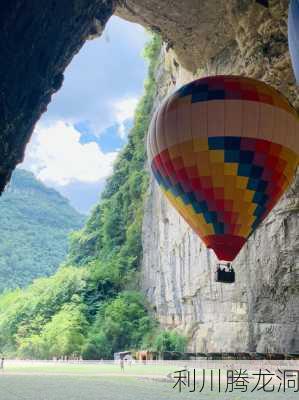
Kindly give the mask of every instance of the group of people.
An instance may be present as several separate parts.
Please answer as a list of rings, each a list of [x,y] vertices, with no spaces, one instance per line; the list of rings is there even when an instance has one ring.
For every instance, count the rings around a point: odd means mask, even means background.
[[[227,263],[226,265],[220,264],[217,265],[217,272],[220,271],[228,272],[232,272],[233,270],[231,263]]]

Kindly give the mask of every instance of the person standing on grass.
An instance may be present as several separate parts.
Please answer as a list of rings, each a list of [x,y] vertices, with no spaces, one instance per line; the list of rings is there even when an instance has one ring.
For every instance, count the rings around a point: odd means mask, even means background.
[[[120,362],[121,371],[124,372],[124,361],[121,357]]]
[[[0,363],[0,368],[3,372],[4,368],[4,357],[2,357]]]

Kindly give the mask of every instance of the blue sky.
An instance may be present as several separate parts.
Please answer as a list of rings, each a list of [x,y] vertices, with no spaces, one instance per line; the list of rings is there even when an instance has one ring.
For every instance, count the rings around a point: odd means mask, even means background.
[[[86,43],[67,68],[63,85],[59,92],[54,95],[47,111],[37,124],[30,142],[26,149],[25,160],[20,166],[31,171],[46,184],[60,191],[80,211],[87,212],[96,202],[107,178],[111,173],[113,163],[119,151],[126,142],[128,132],[133,122],[134,111],[138,100],[142,94],[147,67],[141,53],[148,36],[142,27],[125,21],[117,17],[112,17],[108,23],[102,36]]]

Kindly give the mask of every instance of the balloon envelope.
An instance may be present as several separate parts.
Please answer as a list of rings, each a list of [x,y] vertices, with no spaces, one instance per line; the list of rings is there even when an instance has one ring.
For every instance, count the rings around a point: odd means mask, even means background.
[[[299,0],[291,0],[289,7],[288,24],[288,33],[289,49],[292,61],[294,73],[296,78],[297,83],[299,83]]]
[[[284,96],[264,83],[249,78],[230,76],[216,76],[197,80],[182,87],[164,101],[153,117],[148,138],[148,154],[152,170],[157,181],[165,195],[187,222],[202,239],[208,247],[214,250],[220,260],[232,261],[237,255],[249,236],[272,209],[289,185],[295,174],[298,163],[299,144],[298,135],[299,124],[297,114]]]

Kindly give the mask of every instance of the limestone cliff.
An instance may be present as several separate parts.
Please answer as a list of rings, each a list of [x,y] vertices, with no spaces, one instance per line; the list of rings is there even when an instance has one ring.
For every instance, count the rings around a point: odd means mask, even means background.
[[[180,329],[190,337],[189,349],[193,351],[217,351],[299,352],[298,326],[299,318],[299,221],[298,217],[299,205],[298,193],[299,187],[299,176],[296,182],[251,238],[236,260],[237,282],[233,285],[214,283],[215,256],[208,250],[177,213],[165,200],[156,184],[152,179],[146,205],[143,228],[143,244],[144,252],[142,272],[142,285],[159,320],[165,327]],[[157,106],[163,97],[174,88],[196,77],[218,73],[231,73],[251,76],[266,81],[284,92],[294,104],[298,105],[298,90],[295,88],[288,54],[285,24],[286,2],[272,2],[270,9],[247,2],[231,2],[226,4],[236,5],[222,15],[229,23],[228,31],[234,31],[234,36],[212,59],[206,54],[199,60],[195,51],[193,73],[184,68],[173,50],[165,47],[157,75],[160,90],[157,94]]]
[[[250,239],[238,257],[234,266],[237,272],[237,283],[230,286],[214,282],[215,257],[202,243],[179,216],[176,211],[167,204],[156,184],[152,180],[145,210],[143,230],[143,288],[155,310],[157,317],[164,326],[182,329],[190,338],[190,349],[200,351],[227,351],[292,352],[298,351],[299,292],[298,287],[299,222],[298,217],[299,204],[297,194],[299,187],[299,179],[297,182],[262,225]]]

